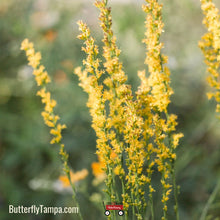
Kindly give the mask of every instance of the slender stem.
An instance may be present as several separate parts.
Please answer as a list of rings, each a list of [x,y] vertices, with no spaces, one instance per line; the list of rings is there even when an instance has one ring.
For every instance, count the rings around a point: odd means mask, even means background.
[[[173,166],[172,174],[173,186],[174,190],[174,194],[175,202],[174,209],[176,216],[176,220],[179,220],[179,215],[178,200],[178,191],[176,183],[175,170]],[[173,165],[174,167],[174,162]]]
[[[67,163],[68,161],[68,153],[67,155],[66,150],[65,152],[62,146],[61,149],[61,158],[63,162],[64,170],[66,174],[66,175],[68,178],[70,184],[73,191],[73,193],[72,197],[74,202],[79,209],[77,210],[79,210],[78,215],[79,213],[79,219],[82,220],[83,220],[83,218],[79,207],[80,207],[78,202],[76,198],[76,189],[74,184],[72,183],[70,173],[70,169]]]
[[[163,218],[161,219],[166,220],[167,220],[167,200],[165,199],[166,197],[166,190],[167,190],[164,185],[165,181],[165,175],[166,169],[165,171],[166,167],[162,172],[162,176],[161,179],[163,182],[164,183],[160,182],[162,183],[162,196],[163,200],[162,198],[163,208]],[[162,160],[162,164],[164,164],[164,160]]]
[[[114,191],[113,181],[114,179],[113,172],[111,172],[112,176],[112,180],[111,189],[111,195],[113,195]],[[117,219],[116,218],[116,214],[114,210],[113,212],[113,220]],[[111,203],[116,201],[115,200],[115,198],[112,202],[112,197],[111,199]]]
[[[220,178],[219,178],[217,183],[214,189],[207,202],[203,210],[201,215],[200,220],[205,220],[209,209],[210,207],[210,206],[214,200],[216,196],[218,191],[220,188]]]
[[[153,196],[151,192],[150,195],[150,199],[151,213],[151,218],[152,216],[151,220],[154,220],[154,211],[153,200]]]
[[[132,219],[136,218],[135,217],[135,213],[134,200],[133,193],[131,192],[132,206]]]
[[[122,190],[124,196],[125,194],[125,187],[123,178],[121,178]],[[128,220],[128,215],[126,210],[125,215],[125,220]]]

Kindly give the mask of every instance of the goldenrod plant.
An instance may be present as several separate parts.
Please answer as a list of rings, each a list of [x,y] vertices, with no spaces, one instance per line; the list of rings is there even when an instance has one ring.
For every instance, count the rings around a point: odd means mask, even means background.
[[[111,8],[107,6],[108,0],[95,1],[95,5],[100,11],[100,23],[103,33],[103,50],[102,55],[104,62],[99,55],[99,49],[86,24],[81,21],[77,22],[81,32],[78,38],[84,41],[85,46],[81,49],[86,53],[86,57],[83,61],[83,67],[77,67],[74,72],[79,77],[80,85],[88,94],[88,105],[92,119],[92,126],[96,133],[97,139],[96,144],[99,162],[92,164],[93,172],[96,177],[105,181],[108,198],[109,202],[114,203],[122,200],[126,219],[145,219],[147,207],[149,206],[151,211],[151,219],[154,219],[154,211],[153,201],[155,189],[152,182],[153,172],[158,171],[161,175],[161,201],[163,205],[163,214],[162,219],[167,220],[168,201],[173,187],[175,198],[175,206],[176,220],[178,217],[177,187],[175,181],[175,170],[174,166],[176,158],[175,150],[183,133],[175,133],[177,122],[177,116],[169,113],[168,108],[170,97],[173,92],[170,86],[170,72],[166,65],[168,58],[160,52],[164,45],[160,41],[160,37],[163,31],[162,10],[162,5],[155,0],[147,0],[142,10],[147,13],[145,25],[146,29],[144,42],[146,46],[146,55],[145,64],[147,65],[148,73],[144,70],[138,72],[141,83],[135,94],[132,93],[131,86],[126,83],[127,79],[122,63],[119,58],[121,52],[116,45],[116,38],[112,30],[112,23]],[[41,88],[37,93],[46,107],[42,113],[46,125],[51,127],[50,133],[54,136],[50,144],[56,143],[60,145],[60,152],[64,165],[66,174],[73,190],[74,198],[76,193],[73,178],[71,182],[72,173],[67,163],[68,155],[64,150],[64,146],[61,142],[61,131],[67,126],[57,123],[59,116],[54,114],[55,100],[51,99],[51,94],[47,90],[46,86],[50,79],[40,62],[41,55],[38,51],[36,54],[32,44],[25,38],[20,49],[25,50],[29,63],[33,68],[36,81]],[[79,178],[85,178],[87,172],[83,171]],[[65,177],[61,177],[62,181],[67,185]],[[119,179],[121,183],[121,187],[116,186]],[[115,219],[115,213],[112,218]]]
[[[208,74],[207,81],[210,87],[211,91],[207,93],[208,99],[214,98],[217,104],[216,107],[217,116],[219,119],[220,105],[220,49],[220,15],[219,10],[213,2],[212,0],[201,0],[201,8],[205,17],[204,18],[203,23],[206,27],[208,31],[202,38],[199,42],[199,46],[204,54],[205,59],[205,63],[207,66],[207,70]],[[215,187],[207,202],[207,203],[201,214],[200,220],[205,220],[207,216],[208,211],[216,196],[220,188],[220,179],[218,179]]]
[[[179,220],[178,196],[179,188],[176,183],[175,170],[175,163],[177,158],[176,149],[179,145],[179,140],[183,137],[182,133],[177,132],[177,115],[170,113],[169,106],[173,92],[170,79],[170,70],[167,65],[168,57],[162,53],[164,45],[161,41],[161,36],[164,31],[163,14],[163,5],[156,0],[146,0],[142,8],[146,15],[145,26],[145,32],[143,42],[145,46],[145,61],[146,69],[137,71],[137,75],[140,80],[140,84],[135,92],[127,82],[127,75],[120,57],[121,51],[116,43],[116,37],[113,32],[111,7],[108,6],[108,0],[96,0],[95,5],[99,11],[99,20],[103,35],[102,41],[103,45],[101,50],[96,43],[87,24],[81,20],[77,22],[80,32],[77,38],[83,41],[82,51],[86,54],[81,66],[74,68],[74,74],[78,75],[79,85],[88,95],[88,106],[92,120],[91,124],[96,134],[96,154],[99,161],[91,163],[92,173],[95,178],[92,182],[93,186],[105,185],[104,195],[98,192],[92,194],[91,201],[96,201],[113,204],[118,203],[123,205],[124,219],[148,219],[155,220],[160,215],[162,220],[170,219],[168,212],[175,212],[175,219]],[[72,187],[74,203],[79,207],[79,218],[83,219],[80,209],[81,207],[77,200],[77,191],[75,184],[88,176],[88,170],[84,169],[76,172],[70,169],[68,162],[68,154],[64,148],[61,131],[67,127],[59,122],[60,118],[55,112],[56,101],[52,97],[47,85],[51,80],[45,68],[41,63],[41,53],[35,51],[33,43],[26,39],[22,42],[21,47],[26,53],[28,65],[32,67],[36,82],[39,89],[37,93],[44,105],[42,116],[46,125],[50,128],[51,139],[50,144],[57,144],[60,148],[60,155],[63,163],[65,175],[58,177],[64,187]],[[208,30],[199,43],[201,49],[205,57],[205,61],[209,75],[207,80],[213,91],[207,94],[209,99],[214,97],[217,103],[216,111],[220,113],[220,84],[219,80],[220,56],[220,14],[212,0],[201,0],[201,7],[205,17],[203,22]],[[215,198],[220,187],[220,181],[218,181],[214,190],[210,196],[206,205],[201,214],[201,220],[205,220],[210,207]],[[159,195],[161,211],[155,210],[155,199]],[[115,211],[108,215],[108,219],[117,219]],[[155,175],[160,181],[160,185],[154,183]],[[174,203],[173,210],[170,204]],[[155,216],[155,212],[160,213]]]
[[[155,191],[152,181],[153,172],[156,170],[161,173],[161,180],[163,212],[162,219],[167,219],[167,201],[169,200],[172,187],[174,188],[175,200],[175,208],[176,218],[179,219],[178,214],[177,187],[175,181],[174,165],[176,158],[175,150],[178,145],[179,139],[184,135],[181,133],[175,133],[177,122],[177,116],[168,112],[168,106],[170,102],[170,97],[173,92],[170,86],[170,72],[166,65],[168,58],[161,53],[163,45],[160,41],[160,36],[163,31],[162,12],[162,5],[155,0],[147,0],[143,8],[146,13],[146,27],[145,38],[143,41],[146,45],[146,56],[145,63],[148,68],[148,74],[143,71],[138,72],[141,82],[141,84],[135,94],[132,93],[131,86],[126,83],[127,77],[123,69],[123,65],[119,58],[121,52],[116,45],[116,38],[112,30],[112,20],[111,9],[108,5],[108,0],[95,1],[95,5],[100,11],[99,21],[103,32],[103,54],[104,62],[99,54],[99,50],[88,26],[80,20],[78,24],[81,32],[78,38],[84,41],[84,47],[81,48],[87,55],[83,62],[83,68],[77,67],[74,72],[79,77],[80,85],[88,95],[88,101],[87,105],[90,109],[90,113],[92,117],[92,126],[96,132],[97,140],[97,154],[106,174],[106,193],[108,194],[110,202],[123,201],[124,210],[126,219],[136,218],[139,219],[144,219],[146,215],[146,207],[151,206],[151,218],[154,219],[153,195]],[[118,191],[116,183],[119,178],[122,186]],[[116,153],[114,159],[111,158],[111,152]]]
[[[64,171],[68,180],[61,178],[65,185],[69,184],[72,188],[73,192],[73,199],[76,205],[79,206],[76,197],[76,191],[75,187],[74,182],[73,174],[70,169],[68,163],[68,155],[64,148],[64,145],[61,140],[62,136],[61,131],[66,128],[66,124],[57,123],[60,117],[54,113],[54,108],[56,105],[56,101],[51,98],[51,93],[47,90],[47,85],[51,80],[44,66],[40,64],[41,56],[41,52],[35,52],[34,45],[28,39],[24,39],[21,45],[21,50],[25,50],[27,58],[29,62],[28,64],[33,68],[33,73],[35,77],[37,84],[40,88],[37,92],[37,96],[41,96],[41,101],[44,105],[44,111],[41,113],[45,123],[50,128],[50,132],[53,136],[50,142],[52,144],[58,144],[60,147],[60,153],[62,161],[63,161]],[[87,173],[85,170],[80,172],[80,177],[81,179],[86,177]],[[81,213],[79,210],[79,216],[81,220],[82,218]],[[79,179],[79,174],[78,177]]]
[[[220,140],[219,118],[220,118],[220,2],[216,0],[184,1],[145,0],[140,1],[114,0],[77,1],[29,0],[0,0],[0,123],[0,219],[12,219],[16,215],[17,220],[34,219],[85,219],[93,220],[100,219],[149,220],[196,219],[205,220],[218,219],[220,215],[220,180],[219,176]],[[52,213],[31,209],[40,205],[50,208],[61,206],[62,210],[55,217]],[[27,63],[19,53],[21,38],[22,53],[26,53]],[[75,206],[72,214],[64,211],[67,206]],[[112,210],[108,207],[116,207],[124,210]],[[23,207],[24,213],[18,210]]]

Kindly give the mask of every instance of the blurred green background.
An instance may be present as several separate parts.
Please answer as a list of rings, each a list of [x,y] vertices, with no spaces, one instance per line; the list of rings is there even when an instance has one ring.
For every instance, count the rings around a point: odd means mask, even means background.
[[[78,79],[73,73],[73,69],[81,64],[84,55],[81,51],[82,41],[75,39],[79,32],[76,23],[80,18],[89,25],[100,46],[102,37],[100,28],[98,24],[98,10],[93,6],[92,1],[56,0],[0,0],[0,219],[7,220],[14,219],[16,215],[8,215],[8,204],[29,206],[42,204],[46,206],[74,206],[71,197],[71,192],[63,188],[58,178],[62,173],[62,166],[58,152],[58,148],[49,144],[50,137],[48,128],[44,125],[41,113],[43,107],[36,95],[37,88],[32,73],[32,69],[28,67],[24,52],[20,51],[20,44],[25,37],[33,41],[36,49],[42,53],[42,61],[53,80],[50,86],[51,93],[58,103],[56,110],[67,127],[63,133],[63,139],[70,157],[70,164],[75,172],[84,168],[88,169],[89,173],[87,178],[77,183],[78,197],[83,217],[90,220],[105,219],[101,205],[93,201],[100,197],[102,185],[94,186],[92,182],[94,178],[91,168],[91,163],[98,160],[95,154],[95,134],[91,127],[91,118],[86,106],[87,96],[78,85]],[[220,175],[220,121],[216,118],[214,101],[207,101],[206,94],[208,87],[205,80],[206,76],[205,67],[202,54],[197,44],[205,30],[202,24],[203,17],[200,7],[200,2],[196,0],[173,1],[164,2],[164,12],[165,32],[161,40],[165,43],[164,53],[169,56],[169,67],[171,71],[171,84],[175,93],[172,97],[170,112],[177,114],[179,123],[178,130],[184,133],[177,155],[177,182],[180,187],[179,203],[180,209],[180,219],[199,219],[204,206],[213,190]],[[137,70],[144,70],[145,49],[141,41],[144,36],[144,25],[145,15],[141,9],[142,0],[109,0],[112,7],[114,32],[118,40],[118,45],[122,52],[121,58],[124,64],[124,69],[128,76],[128,80],[135,90],[139,84]],[[16,216],[17,220],[77,219],[77,215],[46,215],[21,214]],[[209,219],[220,219],[220,193],[219,191],[209,211]],[[159,215],[159,198],[155,200],[156,211]],[[169,219],[175,219],[173,212],[169,212]]]

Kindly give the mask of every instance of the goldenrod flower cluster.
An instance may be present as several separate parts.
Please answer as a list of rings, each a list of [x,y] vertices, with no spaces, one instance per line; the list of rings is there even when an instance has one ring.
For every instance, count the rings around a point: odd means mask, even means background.
[[[56,123],[59,119],[58,115],[54,114],[54,108],[56,105],[56,100],[52,99],[49,91],[47,90],[46,85],[51,81],[49,76],[43,65],[40,65],[41,56],[40,52],[35,52],[33,43],[29,42],[26,38],[21,44],[21,50],[25,50],[27,58],[29,62],[28,64],[33,68],[33,73],[38,86],[41,87],[37,92],[37,95],[41,97],[41,101],[44,105],[44,111],[41,113],[43,118],[46,125],[51,128],[50,132],[53,136],[53,137],[50,143],[55,144],[56,143],[60,145],[60,154],[63,162],[64,168],[65,173],[67,178],[61,178],[66,186],[68,181],[73,190],[73,198],[78,206],[75,196],[76,193],[74,183],[75,182],[86,177],[89,171],[84,170],[73,175],[68,165],[68,155],[64,149],[64,144],[61,143],[62,136],[61,131],[66,128],[65,124]],[[79,212],[80,219],[82,219],[81,213]]]
[[[209,92],[207,95],[210,100],[213,96],[214,97],[217,103],[216,112],[220,112],[220,86],[219,77],[220,71],[219,73],[220,61],[220,15],[219,11],[216,7],[212,0],[201,0],[201,7],[205,16],[203,22],[209,31],[203,36],[201,41],[199,42],[199,46],[201,49],[203,53],[205,58],[205,62],[207,66],[207,71],[209,72],[209,76],[207,78],[209,85],[213,88],[213,92]]]
[[[97,154],[103,167],[102,168],[106,174],[106,178],[107,192],[110,196],[111,201],[115,201],[115,196],[114,191],[112,185],[113,166],[113,162],[110,158],[111,153],[111,149],[108,138],[110,134],[109,135],[108,123],[106,115],[105,103],[107,99],[107,95],[103,91],[103,85],[100,84],[100,78],[104,72],[98,69],[100,65],[100,61],[97,57],[98,53],[98,48],[94,40],[90,35],[90,31],[86,24],[79,20],[78,24],[80,29],[82,33],[77,37],[85,41],[85,46],[81,49],[87,54],[87,58],[83,62],[85,69],[83,70],[79,67],[75,69],[75,74],[77,74],[79,78],[80,82],[80,86],[87,92],[89,96],[87,105],[90,109],[90,113],[92,116],[92,126],[96,132],[97,138]],[[112,132],[112,137],[115,134]]]
[[[147,140],[153,137],[153,142],[148,144],[147,158],[149,165],[147,170],[148,174],[147,180],[149,183],[149,197],[151,198],[154,191],[150,181],[154,165],[157,165],[157,169],[162,175],[161,182],[163,190],[162,200],[164,212],[163,218],[166,219],[167,205],[172,185],[170,183],[170,179],[173,173],[173,165],[176,158],[175,149],[177,147],[179,140],[184,134],[172,134],[176,129],[177,121],[176,123],[177,115],[168,114],[168,105],[170,102],[170,97],[173,92],[170,86],[170,73],[168,67],[164,65],[168,62],[168,58],[160,52],[164,45],[160,41],[160,37],[163,31],[162,12],[162,4],[159,4],[157,0],[146,0],[147,4],[143,6],[143,10],[147,13],[145,25],[146,29],[144,42],[146,45],[146,56],[145,63],[148,67],[149,76],[147,78],[145,71],[140,71],[138,74],[141,80],[141,85],[137,92],[137,96],[140,108],[140,113],[143,117],[148,118],[145,122],[145,127],[144,135]]]
[[[175,149],[178,145],[179,139],[184,135],[172,133],[176,130],[177,121],[177,116],[168,113],[168,106],[170,102],[170,97],[173,92],[170,86],[170,72],[166,65],[168,58],[161,53],[163,45],[160,41],[160,36],[163,31],[163,25],[161,13],[162,7],[156,0],[146,0],[146,5],[143,6],[143,10],[147,13],[146,20],[146,30],[144,42],[147,50],[145,62],[148,67],[149,74],[147,77],[145,71],[139,71],[138,75],[142,81],[135,97],[132,93],[131,88],[126,82],[127,78],[123,70],[122,64],[119,59],[120,51],[116,44],[116,38],[113,33],[112,26],[111,8],[107,6],[107,0],[95,1],[95,5],[100,11],[100,25],[103,31],[103,56],[104,60],[103,65],[100,65],[102,59],[99,56],[99,51],[94,39],[91,35],[90,29],[81,21],[78,22],[79,28],[81,32],[78,38],[84,41],[85,46],[81,49],[87,54],[86,58],[83,62],[84,68],[79,67],[75,69],[75,74],[79,76],[80,85],[88,94],[88,105],[92,119],[92,124],[97,136],[97,152],[100,162],[92,164],[94,175],[101,174],[100,165],[106,174],[106,179],[107,193],[112,203],[119,199],[123,199],[123,203],[126,215],[130,206],[134,216],[138,219],[143,219],[147,204],[146,197],[146,185],[149,189],[149,198],[152,207],[153,205],[153,192],[155,192],[151,182],[152,174],[156,167],[161,174],[161,183],[163,192],[161,201],[164,205],[164,214],[163,219],[166,219],[167,205],[172,186],[170,182],[171,178],[174,178],[174,162],[176,158]],[[121,184],[122,196],[117,196],[115,180],[119,177]],[[112,150],[115,155],[114,160],[111,156]]]
[[[46,84],[47,84],[51,81],[49,76],[48,75],[47,71],[44,71],[45,67],[42,65],[40,65],[41,56],[40,52],[35,52],[33,45],[28,39],[26,39],[22,42],[21,46],[21,50],[25,50],[26,51],[26,55],[29,62],[28,64],[33,68],[33,73],[38,86],[42,87],[41,88],[37,93],[37,95],[41,97],[41,102],[45,105],[44,110],[42,113],[42,115],[44,119],[45,124],[49,127],[51,127],[50,133],[54,136],[52,140],[51,139],[51,144],[58,143],[60,143],[60,141],[62,137],[61,132],[66,126],[59,123],[57,123],[59,116],[54,114],[53,110],[56,105],[56,101],[53,99],[51,99],[51,95],[50,92],[48,92],[46,88]]]

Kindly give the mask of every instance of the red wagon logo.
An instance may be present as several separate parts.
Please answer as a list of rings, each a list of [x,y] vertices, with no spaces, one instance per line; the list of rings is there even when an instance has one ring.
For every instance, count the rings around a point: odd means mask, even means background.
[[[110,204],[105,205],[105,215],[108,216],[110,215],[110,211],[112,210],[116,210],[118,211],[118,215],[121,216],[123,216],[124,215],[123,206],[120,202],[120,204],[116,203],[118,204],[114,203],[110,203]]]

